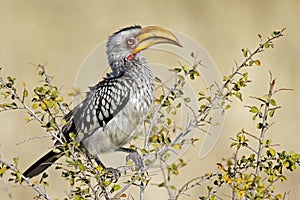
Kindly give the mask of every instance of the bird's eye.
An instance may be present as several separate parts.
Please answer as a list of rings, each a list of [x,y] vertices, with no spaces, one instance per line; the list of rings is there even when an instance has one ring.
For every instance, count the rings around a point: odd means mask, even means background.
[[[126,43],[128,44],[126,45],[130,45],[134,44],[134,39],[130,39],[132,38],[128,39],[127,39]]]

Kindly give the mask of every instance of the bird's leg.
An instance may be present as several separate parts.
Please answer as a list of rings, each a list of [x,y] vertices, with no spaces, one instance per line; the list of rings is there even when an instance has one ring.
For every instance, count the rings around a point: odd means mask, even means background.
[[[96,162],[97,162],[98,165],[102,167],[105,171],[105,178],[107,178],[111,179],[112,182],[117,182],[121,175],[121,172],[117,169],[110,167],[107,168],[102,162],[96,154],[94,157]]]
[[[132,160],[134,162],[135,168],[133,169],[138,170],[145,168],[144,167],[144,162],[141,156],[136,150],[128,148],[122,147],[120,147],[116,150],[119,151],[125,152],[130,154],[126,157],[126,162],[129,162],[127,161]]]
[[[121,172],[117,169],[109,167],[108,168],[106,167],[105,166],[102,162],[98,156],[99,155],[88,155],[89,160],[91,156],[92,156],[98,165],[99,166],[100,166],[104,169],[105,173],[104,179],[108,178],[109,179],[113,182],[117,182],[121,175]]]

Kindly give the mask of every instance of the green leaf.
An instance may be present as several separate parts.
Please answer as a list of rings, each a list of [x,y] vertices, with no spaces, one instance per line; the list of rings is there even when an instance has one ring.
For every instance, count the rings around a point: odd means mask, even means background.
[[[260,98],[260,99],[266,102],[268,101],[269,97],[269,95],[267,94],[263,96]]]
[[[170,70],[173,71],[176,73],[182,72],[180,71],[183,69],[179,68],[175,68]]]
[[[205,93],[202,91],[201,90],[198,94],[201,96],[205,96]]]
[[[272,35],[273,37],[278,35],[282,32],[279,31],[273,31],[271,35]]]
[[[184,81],[185,80],[184,76],[178,74],[177,76],[180,81]]]
[[[18,165],[19,158],[18,157],[14,157],[13,159],[14,165]]]
[[[176,108],[180,108],[181,107],[181,103],[179,102],[176,106]]]
[[[265,43],[264,46],[264,48],[269,48],[270,46],[270,44],[269,43]]]
[[[260,129],[264,126],[263,125],[262,123],[258,123],[257,126],[258,129]]]
[[[192,102],[191,101],[191,98],[190,97],[186,97],[185,99],[184,97],[184,101],[188,103]]]
[[[247,81],[248,79],[248,73],[247,72],[243,74],[244,80]]]
[[[71,158],[67,157],[66,160],[67,163],[70,164],[74,164],[74,162]]]
[[[269,111],[269,116],[272,117],[274,116],[275,110],[276,109],[273,109]]]
[[[17,180],[20,184],[22,180],[22,174],[19,172],[16,173],[17,179]]]
[[[167,118],[167,125],[171,125],[172,120],[169,118]]]
[[[242,49],[243,55],[245,57],[247,57],[248,52],[249,51],[245,48]]]
[[[143,154],[147,154],[149,152],[145,149],[142,149],[141,152]]]
[[[189,70],[189,66],[185,65],[181,68],[185,71],[184,72],[190,71]]]
[[[255,154],[251,154],[249,157],[250,160],[253,161],[255,160]]]
[[[248,66],[252,66],[254,62],[252,59],[251,59],[248,64],[250,65]]]
[[[262,35],[260,34],[258,34],[258,36],[261,40],[262,39]]]
[[[225,109],[227,109],[231,108],[231,105],[229,104],[228,103],[225,107]]]
[[[241,101],[243,101],[242,98],[242,94],[238,91],[234,93],[237,98]]]
[[[156,77],[154,78],[154,82],[161,83],[162,82],[160,78]]]
[[[52,150],[54,153],[61,153],[61,150],[56,148]]]
[[[171,107],[167,107],[166,110],[167,113],[170,113],[172,109]]]
[[[270,146],[272,141],[269,139],[264,142],[267,148],[268,147]]]
[[[114,185],[113,185],[111,190],[112,192],[117,191],[121,188],[121,186],[116,184]]]
[[[232,147],[237,145],[238,143],[237,142],[233,142],[232,144],[231,142],[230,148],[232,148]]]
[[[253,113],[259,113],[260,112],[258,108],[256,106],[252,106],[250,109],[250,112]]]
[[[174,185],[170,185],[170,189],[175,190],[176,190],[176,187]]]
[[[274,99],[270,99],[269,102],[271,105],[276,106],[277,105],[275,100]]]

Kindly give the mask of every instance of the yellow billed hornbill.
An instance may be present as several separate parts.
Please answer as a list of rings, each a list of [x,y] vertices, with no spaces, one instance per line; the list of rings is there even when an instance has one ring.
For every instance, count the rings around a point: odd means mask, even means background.
[[[148,113],[153,99],[153,76],[141,51],[153,45],[161,43],[168,43],[181,46],[177,38],[169,31],[157,26],[142,27],[137,25],[124,28],[114,33],[109,39],[107,43],[107,55],[109,64],[112,70],[107,76],[95,86],[91,88],[85,99],[64,117],[67,123],[62,128],[62,132],[67,141],[70,141],[69,133],[73,132],[76,136],[76,141],[80,142],[82,146],[86,151],[88,155],[93,157],[99,165],[104,166],[97,155],[100,153],[118,151],[124,151],[130,153],[135,152],[131,149],[121,147],[131,140],[144,120]],[[62,154],[55,153],[54,151],[50,151],[36,162],[24,172],[25,176],[31,178],[41,173],[54,163]],[[143,166],[141,160],[136,165]],[[61,148],[57,142],[57,148]]]

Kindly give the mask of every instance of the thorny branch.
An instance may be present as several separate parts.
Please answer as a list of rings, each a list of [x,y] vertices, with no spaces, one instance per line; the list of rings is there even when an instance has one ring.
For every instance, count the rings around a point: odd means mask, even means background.
[[[1,159],[0,158],[0,163],[1,163],[11,170],[15,173],[20,174],[20,176],[21,176],[23,180],[25,180],[27,184],[31,187],[41,196],[45,199],[47,200],[51,200],[49,196],[45,193],[37,186],[30,181],[30,179],[29,179],[21,174],[21,173],[14,165],[10,164],[5,161]]]
[[[168,179],[168,174],[166,172],[166,168],[164,167],[164,163],[162,157],[160,160],[160,167],[163,177],[166,189],[167,189],[169,197],[169,200],[173,200],[174,199],[173,195],[174,196],[171,190],[170,186],[169,177]]]
[[[218,88],[220,88],[213,97],[211,101],[200,111],[195,120],[190,121],[182,132],[180,132],[172,142],[167,146],[160,150],[158,154],[160,155],[164,155],[164,153],[168,151],[172,146],[182,139],[194,128],[199,126],[201,122],[205,121],[207,117],[212,109],[216,109],[216,105],[219,105],[219,101],[222,100],[226,100],[226,99],[230,93],[231,93],[232,89],[228,89],[228,85],[234,80],[237,75],[239,75],[241,70],[247,66],[248,66],[248,62],[252,60],[255,56],[264,50],[266,44],[273,44],[272,42],[276,39],[284,35],[281,33],[285,30],[283,29],[281,32],[274,35],[270,38],[268,38],[265,42],[261,44],[252,52],[248,50],[246,51],[250,53],[242,63],[238,66],[235,69],[229,77],[222,86],[221,89],[218,85]],[[169,191],[170,187],[166,189]],[[220,110],[221,109],[223,108],[219,106]],[[169,196],[170,199],[173,196]],[[224,90],[227,89],[226,93]],[[264,133],[266,130],[265,128]]]
[[[49,84],[52,88],[53,86],[51,79],[47,73],[46,74],[45,66],[43,65],[38,65],[38,69],[39,68],[41,69],[43,74],[45,77],[45,82]],[[66,110],[62,104],[61,102],[57,102],[59,106],[59,107],[60,110],[65,117],[66,113],[67,115]]]
[[[35,113],[30,107],[29,108],[25,102],[24,98],[21,98],[16,91],[6,85],[2,79],[0,77],[0,82],[3,87],[9,91],[11,95],[12,95],[21,103],[22,107],[18,107],[18,109],[25,109],[28,113],[31,116],[41,124],[43,124],[43,122]]]
[[[199,177],[194,178],[188,181],[178,190],[178,194],[174,197],[176,197],[175,200],[179,199],[180,196],[186,194],[184,193],[191,189],[197,186],[201,186],[201,185],[204,181],[208,181],[212,178],[218,175],[220,173],[212,173],[214,174],[210,174]]]

